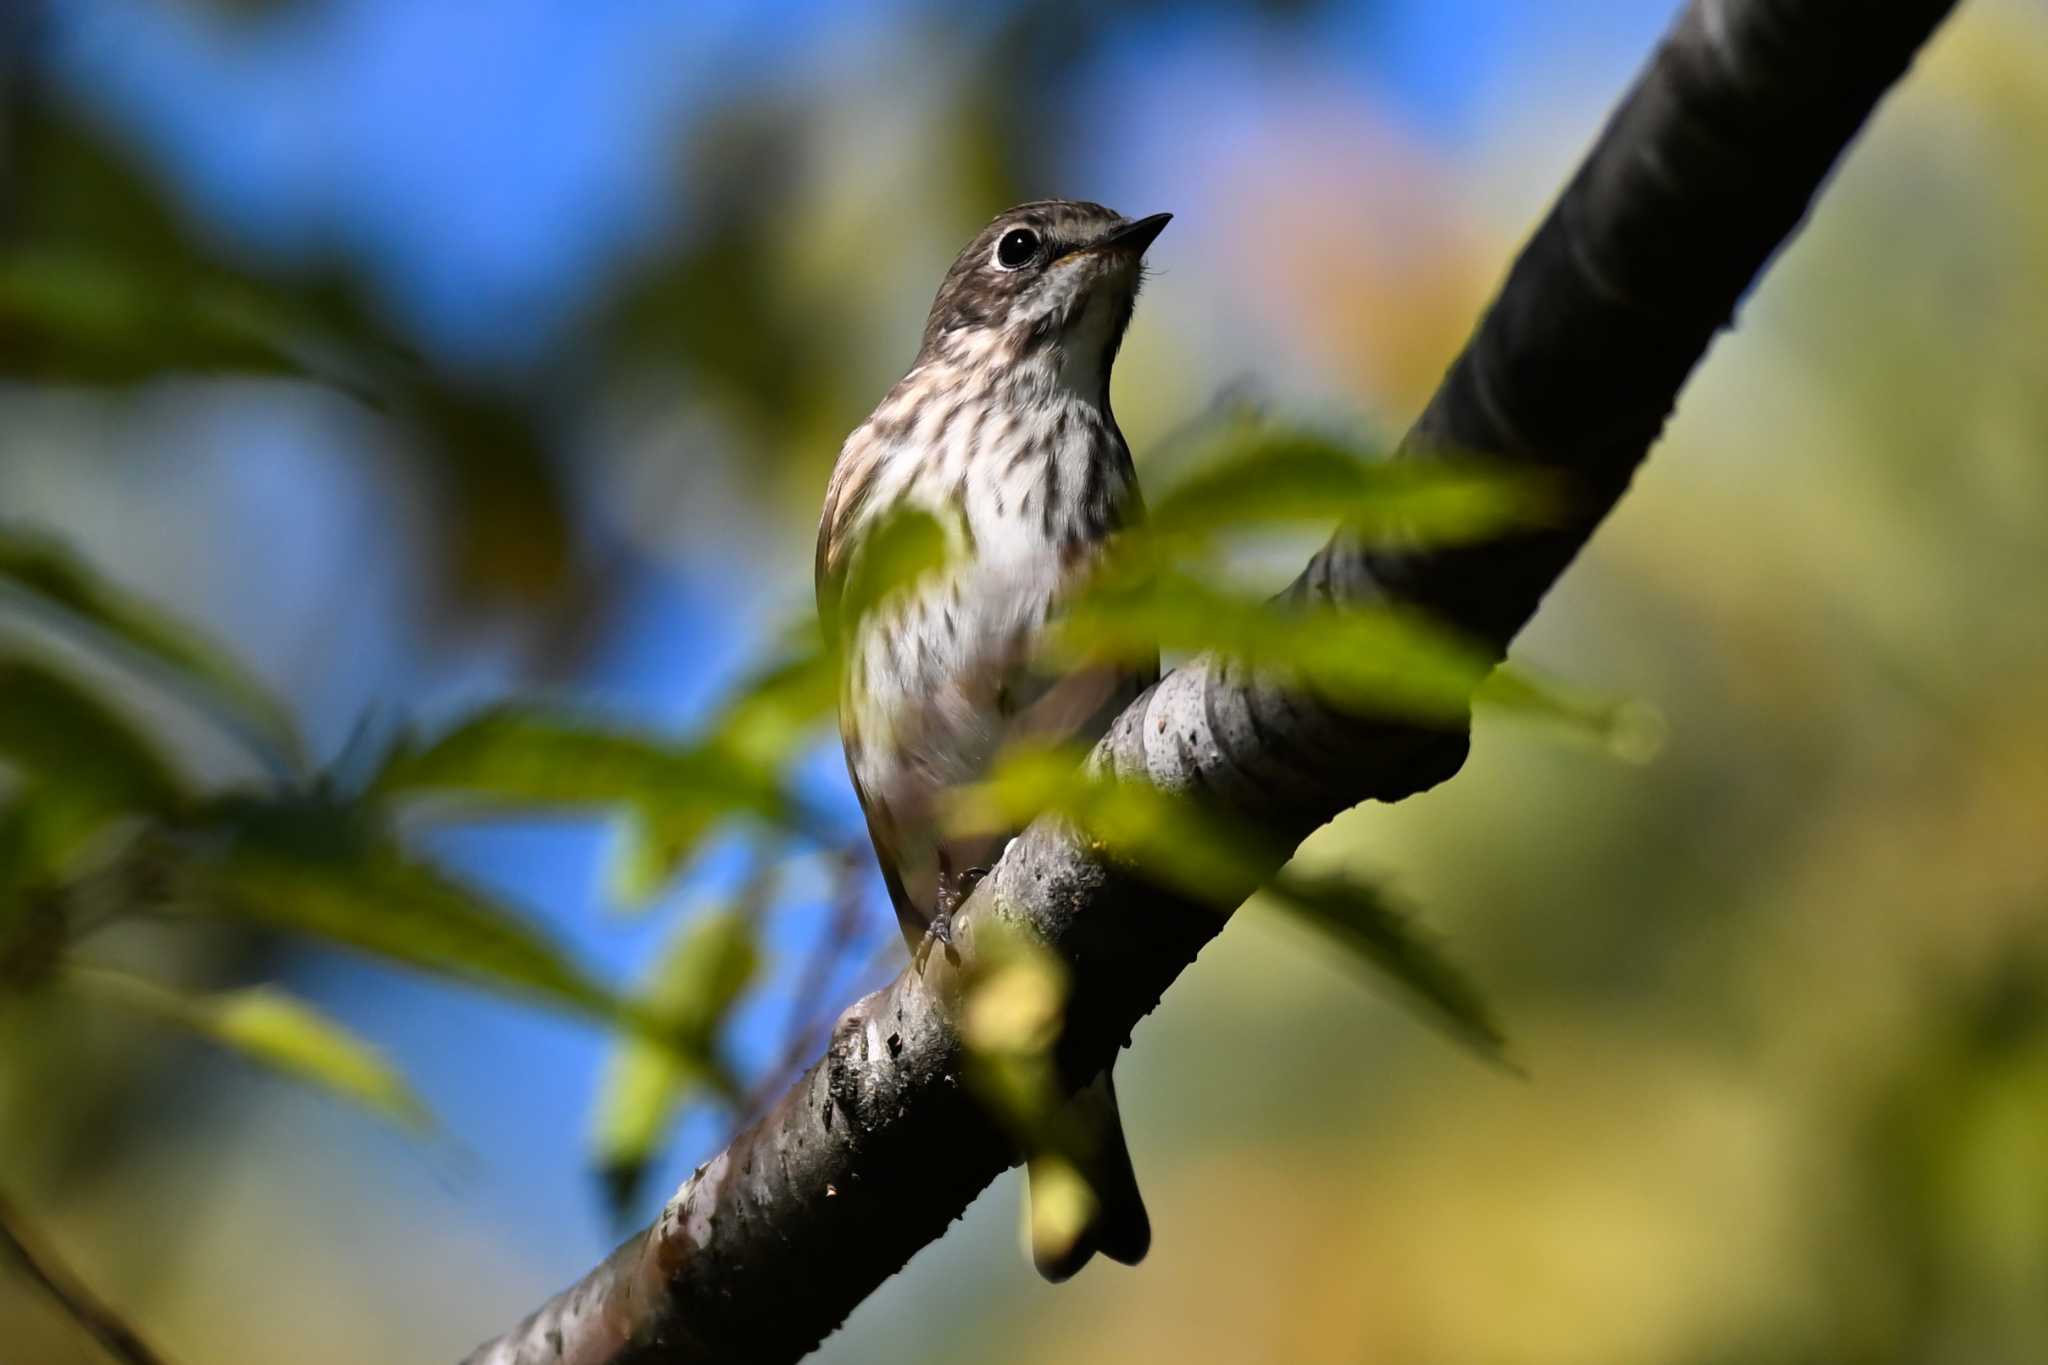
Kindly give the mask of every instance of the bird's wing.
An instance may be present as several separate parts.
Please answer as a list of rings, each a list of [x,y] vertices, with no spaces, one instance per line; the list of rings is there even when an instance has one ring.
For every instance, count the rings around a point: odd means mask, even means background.
[[[879,451],[864,427],[850,436],[834,467],[829,483],[821,516],[814,559],[814,582],[821,618],[829,626],[837,614],[851,540],[850,534],[873,490],[876,473],[880,467]]]
[[[867,824],[872,847],[900,927],[914,954],[917,950],[934,915],[937,891],[936,868],[929,844],[913,839],[901,826],[896,814],[880,794],[870,790],[849,752],[848,772]]]
[[[1158,679],[1157,658],[1147,667],[1133,668],[1127,664],[1086,666],[1047,681],[1005,724],[1005,738],[1011,742],[1061,743],[1069,740],[1091,745],[1105,733],[1118,714],[1147,687]]]

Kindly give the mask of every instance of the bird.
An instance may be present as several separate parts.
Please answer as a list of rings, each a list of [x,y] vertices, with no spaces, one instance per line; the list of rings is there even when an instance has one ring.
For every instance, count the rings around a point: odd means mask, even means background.
[[[1093,202],[1042,199],[999,213],[963,247],[940,283],[913,364],[843,444],[827,485],[814,564],[821,617],[835,620],[862,537],[905,508],[927,513],[952,532],[955,552],[940,570],[880,603],[841,632],[839,721],[847,765],[905,941],[920,968],[934,942],[951,948],[951,918],[1016,830],[967,838],[946,832],[941,819],[947,795],[983,778],[1005,745],[1023,742],[1093,744],[1123,708],[1158,679],[1158,658],[1051,667],[1039,645],[1118,532],[1143,518],[1133,456],[1110,406],[1110,377],[1144,277],[1144,255],[1172,215],[1129,218]],[[1077,1229],[1070,1220],[1031,1218],[1033,1264],[1050,1281],[1066,1280],[1097,1254],[1135,1265],[1150,1247],[1150,1226],[1129,1156],[1108,1068],[1068,1101],[1067,1130],[1080,1132],[1094,1208]]]

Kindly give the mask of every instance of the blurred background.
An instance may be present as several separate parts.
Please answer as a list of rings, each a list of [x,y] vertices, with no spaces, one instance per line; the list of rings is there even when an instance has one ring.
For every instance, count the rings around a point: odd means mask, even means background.
[[[1007,203],[1051,194],[1175,214],[1117,374],[1116,410],[1140,460],[1225,392],[1404,429],[1518,246],[1677,7],[1673,0],[932,4],[46,0],[0,21],[0,520],[61,535],[91,566],[221,639],[293,705],[319,763],[498,696],[544,692],[662,732],[684,729],[808,607],[814,518],[837,443],[909,362],[933,288],[960,242]],[[1492,1071],[1411,1020],[1311,933],[1250,907],[1142,1025],[1118,1078],[1157,1237],[1150,1260],[1047,1288],[1018,1251],[1015,1174],[861,1308],[820,1361],[1669,1363],[2048,1359],[2048,77],[2048,14],[2029,0],[1969,0],[1928,50],[1693,383],[1639,483],[1516,647],[1524,661],[1658,707],[1669,734],[1645,765],[1487,715],[1459,778],[1398,808],[1361,807],[1316,836],[1302,857],[1380,875],[1424,910],[1497,1005],[1527,1079]],[[156,1031],[58,1010],[0,1013],[0,1172],[85,1279],[183,1362],[453,1360],[586,1270],[621,1234],[592,1175],[585,1130],[608,1039],[579,1021],[326,952],[218,933],[137,938],[158,971],[198,983],[278,978],[384,1049],[441,1120],[426,1140]],[[527,912],[607,978],[630,979],[721,873],[716,854],[640,918],[608,910],[604,825],[532,818],[431,832],[426,850]],[[733,1023],[732,1050],[757,1067],[779,1053],[807,946],[830,931],[828,897],[795,895],[768,930],[769,982]],[[43,1298],[0,1275],[0,1362],[59,1365],[103,1359]],[[820,1009],[892,968],[889,914],[872,894]],[[642,1222],[731,1122],[695,1111],[629,1206]],[[231,746],[163,720],[185,760],[224,784],[249,778]],[[810,765],[821,802],[859,830],[829,742]]]

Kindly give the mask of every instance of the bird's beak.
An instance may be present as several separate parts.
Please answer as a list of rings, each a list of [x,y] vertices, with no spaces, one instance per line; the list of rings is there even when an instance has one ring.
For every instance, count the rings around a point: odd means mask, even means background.
[[[1159,213],[1126,223],[1110,232],[1094,244],[1098,247],[1127,251],[1135,256],[1143,253],[1172,219],[1171,213]]]

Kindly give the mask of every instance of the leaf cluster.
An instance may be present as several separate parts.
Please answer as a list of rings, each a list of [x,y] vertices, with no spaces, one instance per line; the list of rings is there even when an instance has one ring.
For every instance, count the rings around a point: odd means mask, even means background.
[[[668,885],[719,830],[746,827],[766,842],[817,839],[824,823],[787,785],[784,769],[817,731],[832,694],[831,672],[813,640],[739,687],[694,737],[667,740],[538,704],[493,706],[432,737],[400,735],[355,782],[312,768],[288,708],[226,651],[37,534],[0,529],[0,611],[31,618],[79,645],[94,667],[73,667],[51,651],[0,636],[0,999],[51,991],[167,1024],[418,1131],[431,1126],[426,1106],[376,1048],[281,989],[261,984],[196,995],[100,961],[93,938],[111,924],[145,918],[176,924],[224,924],[303,940],[575,1015],[618,1036],[596,1118],[600,1161],[615,1175],[647,1160],[692,1095],[733,1102],[739,1090],[720,1045],[730,1012],[755,974],[759,894],[715,915],[692,917],[640,987],[623,991],[596,976],[524,912],[415,851],[419,829],[510,812],[579,810],[619,818],[631,832],[620,884],[636,904]],[[191,713],[244,744],[266,779],[243,787],[209,791],[143,721],[139,697]]]

